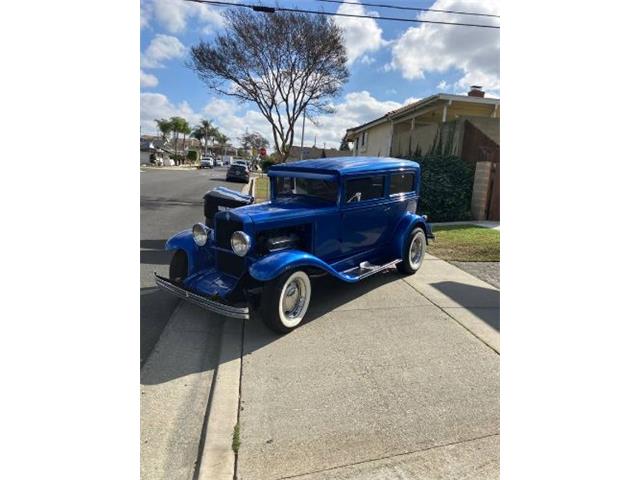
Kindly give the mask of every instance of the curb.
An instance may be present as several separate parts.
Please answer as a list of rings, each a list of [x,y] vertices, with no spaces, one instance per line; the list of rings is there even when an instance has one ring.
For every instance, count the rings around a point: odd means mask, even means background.
[[[225,320],[222,332],[220,354],[209,407],[206,413],[202,451],[197,471],[197,480],[233,480],[235,472],[235,454],[232,447],[234,432],[238,419],[239,396],[242,355],[242,335],[243,323],[236,320]]]
[[[249,181],[246,185],[244,185],[240,191],[240,192],[244,194],[248,194],[250,191],[252,186],[253,180],[251,177]]]

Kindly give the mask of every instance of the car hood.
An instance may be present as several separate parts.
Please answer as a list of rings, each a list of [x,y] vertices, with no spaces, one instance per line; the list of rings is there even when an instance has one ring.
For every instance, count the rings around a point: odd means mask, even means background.
[[[318,214],[322,212],[335,209],[336,205],[329,205],[309,200],[297,198],[291,198],[289,199],[281,199],[275,202],[266,202],[240,207],[233,210],[233,213],[240,217],[244,217],[249,219],[254,223],[260,224],[275,221],[282,221],[300,217],[307,217]]]

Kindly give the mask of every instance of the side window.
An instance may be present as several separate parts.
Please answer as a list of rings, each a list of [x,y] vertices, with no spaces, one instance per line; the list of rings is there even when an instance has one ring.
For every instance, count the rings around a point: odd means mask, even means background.
[[[390,194],[394,194],[410,192],[414,191],[414,187],[415,173],[399,173],[397,174],[392,174],[390,182]]]
[[[384,178],[383,174],[378,176],[366,177],[349,180],[346,183],[346,202],[349,203],[364,201],[377,198],[380,198],[384,196]]]

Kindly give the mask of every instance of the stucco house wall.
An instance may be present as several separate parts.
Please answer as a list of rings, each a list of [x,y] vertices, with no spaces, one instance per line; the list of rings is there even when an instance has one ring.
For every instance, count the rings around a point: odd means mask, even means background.
[[[389,152],[391,129],[392,127],[390,123],[374,126],[366,131],[366,144],[362,144],[364,135],[361,134],[358,141],[358,147],[354,151],[356,156],[388,156]]]

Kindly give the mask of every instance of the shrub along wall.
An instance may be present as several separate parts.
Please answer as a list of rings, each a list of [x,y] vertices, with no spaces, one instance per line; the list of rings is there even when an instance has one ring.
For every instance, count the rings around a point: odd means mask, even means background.
[[[273,160],[269,158],[265,158],[260,161],[260,166],[263,172],[267,173],[269,169],[272,165],[278,163]]]
[[[474,168],[459,157],[436,155],[431,154],[411,159],[421,164],[422,174],[420,191],[421,191],[418,209],[419,213],[428,215],[430,220],[436,222],[471,220],[471,202],[474,174]]]

